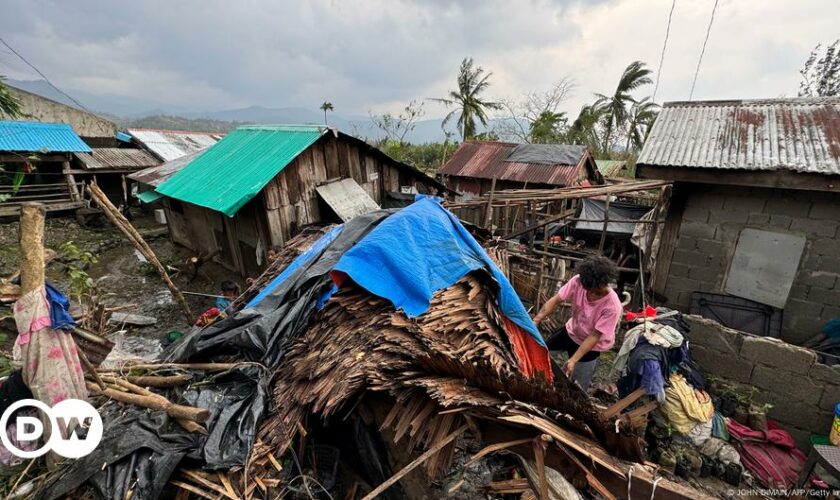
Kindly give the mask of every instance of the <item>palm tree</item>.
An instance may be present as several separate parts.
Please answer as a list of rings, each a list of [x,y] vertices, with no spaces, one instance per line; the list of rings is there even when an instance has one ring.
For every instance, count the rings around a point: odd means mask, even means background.
[[[477,124],[476,119],[486,126],[488,120],[486,110],[491,109],[496,110],[501,109],[501,104],[496,102],[484,100],[481,95],[490,85],[488,80],[492,73],[485,73],[483,68],[479,66],[474,67],[473,58],[463,58],[457,80],[457,90],[451,90],[447,98],[436,98],[431,100],[443,103],[447,106],[453,105],[457,107],[448,113],[442,123],[442,128],[454,117],[456,113],[460,113],[457,124],[463,140],[475,137]]]
[[[628,119],[627,142],[625,150],[629,150],[632,145],[637,151],[641,149],[646,139],[652,125],[656,118],[658,105],[650,101],[650,96],[637,101],[632,104],[629,112]]]
[[[562,134],[567,125],[566,112],[555,112],[548,110],[543,110],[530,125],[529,135],[531,143],[547,143],[558,142],[559,138]]]
[[[327,111],[333,111],[334,109],[333,105],[331,102],[325,101],[320,107],[320,109],[324,111],[324,117],[325,125],[327,125]]]
[[[646,68],[644,63],[640,61],[633,61],[624,71],[614,93],[610,96],[595,94],[598,98],[596,104],[604,113],[604,120],[603,153],[609,153],[613,132],[624,128],[627,122],[629,105],[636,102],[630,93],[643,85],[652,84],[652,79],[648,76],[653,72]]]
[[[594,104],[583,106],[577,118],[573,121],[566,134],[566,141],[570,143],[584,145],[588,147],[592,155],[599,156],[600,140],[599,135],[598,126],[603,120],[604,110]]]

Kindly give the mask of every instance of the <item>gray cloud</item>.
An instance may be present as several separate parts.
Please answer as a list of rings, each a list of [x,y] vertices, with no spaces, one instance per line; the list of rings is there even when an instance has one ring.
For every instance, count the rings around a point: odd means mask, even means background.
[[[545,87],[567,74],[577,79],[579,90],[568,106],[572,112],[595,92],[608,92],[627,63],[638,58],[657,66],[669,0],[529,1],[524,2],[419,0],[291,1],[246,0],[235,2],[217,0],[117,2],[40,0],[6,0],[0,33],[62,86],[97,93],[132,95],[161,102],[178,109],[209,110],[251,105],[312,107],[329,98],[345,114],[392,108],[413,99],[443,94],[452,84],[460,58],[471,56],[493,73],[494,94],[508,96]],[[836,0],[814,0],[804,5],[759,0],[721,1],[696,93],[701,98],[767,96],[796,93],[797,69],[813,45],[839,35],[831,23],[840,13]],[[686,98],[712,2],[678,3],[659,93],[665,99]],[[13,77],[33,77],[7,54],[0,51],[0,72]]]

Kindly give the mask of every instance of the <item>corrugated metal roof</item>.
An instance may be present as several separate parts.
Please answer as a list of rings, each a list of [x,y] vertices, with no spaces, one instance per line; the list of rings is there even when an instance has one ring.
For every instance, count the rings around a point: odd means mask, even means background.
[[[231,217],[251,199],[257,195],[268,182],[327,131],[326,127],[310,126],[241,126],[230,133],[155,189],[166,196],[222,212]]]
[[[156,187],[163,183],[205,151],[200,150],[163,163],[159,165],[147,168],[128,175],[128,178],[141,183]]]
[[[602,160],[595,160],[598,170],[604,177],[611,178],[616,178],[635,179],[635,165],[631,167],[627,166],[627,161],[623,160]]]
[[[726,101],[678,102],[666,103],[657,118],[638,160],[639,165],[770,171],[783,169],[803,173],[840,174],[840,97]]]
[[[578,158],[578,163],[573,165],[564,164],[529,163],[506,161],[511,153],[519,144],[493,141],[465,141],[439,172],[445,175],[489,179],[495,178],[501,180],[567,186],[574,185],[580,176],[580,169],[584,167],[581,162],[582,156]]]
[[[149,153],[141,149],[129,148],[94,148],[91,153],[76,153],[75,155],[81,162],[85,170],[119,170],[134,171],[158,165],[162,162]]]
[[[147,149],[163,161],[170,161],[190,153],[205,149],[213,145],[225,135],[223,134],[198,132],[166,130],[140,129],[128,129],[126,132]]]
[[[70,126],[66,124],[13,121],[0,121],[0,151],[29,152],[40,152],[44,153],[51,152],[65,153],[72,152],[91,152],[90,147],[75,134]]]

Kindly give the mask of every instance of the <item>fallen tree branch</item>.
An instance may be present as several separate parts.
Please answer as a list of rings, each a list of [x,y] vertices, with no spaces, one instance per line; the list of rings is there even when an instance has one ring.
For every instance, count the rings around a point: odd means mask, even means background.
[[[209,419],[210,413],[208,409],[185,406],[176,404],[161,396],[156,394],[153,396],[122,392],[109,388],[103,390],[93,383],[89,382],[87,384],[89,390],[93,392],[110,398],[123,403],[131,404],[147,408],[165,411],[168,415],[176,419],[184,419],[199,423],[204,423]]]
[[[94,183],[88,186],[88,191],[92,198],[100,207],[106,216],[134,245],[138,250],[156,270],[180,306],[189,325],[193,325],[195,320],[189,307],[183,295],[171,280],[167,272],[152,250],[143,238],[131,224],[110,201],[97,185]]]

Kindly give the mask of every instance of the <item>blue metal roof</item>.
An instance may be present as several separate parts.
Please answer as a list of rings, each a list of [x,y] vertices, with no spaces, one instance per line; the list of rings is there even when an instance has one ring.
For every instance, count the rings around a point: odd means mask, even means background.
[[[61,153],[70,152],[80,152],[91,153],[90,147],[81,140],[68,124],[13,121],[0,121],[0,151],[29,152],[57,152]]]
[[[128,134],[124,132],[118,131],[117,130],[116,137],[117,139],[123,142],[129,143],[132,141],[132,137]]]

